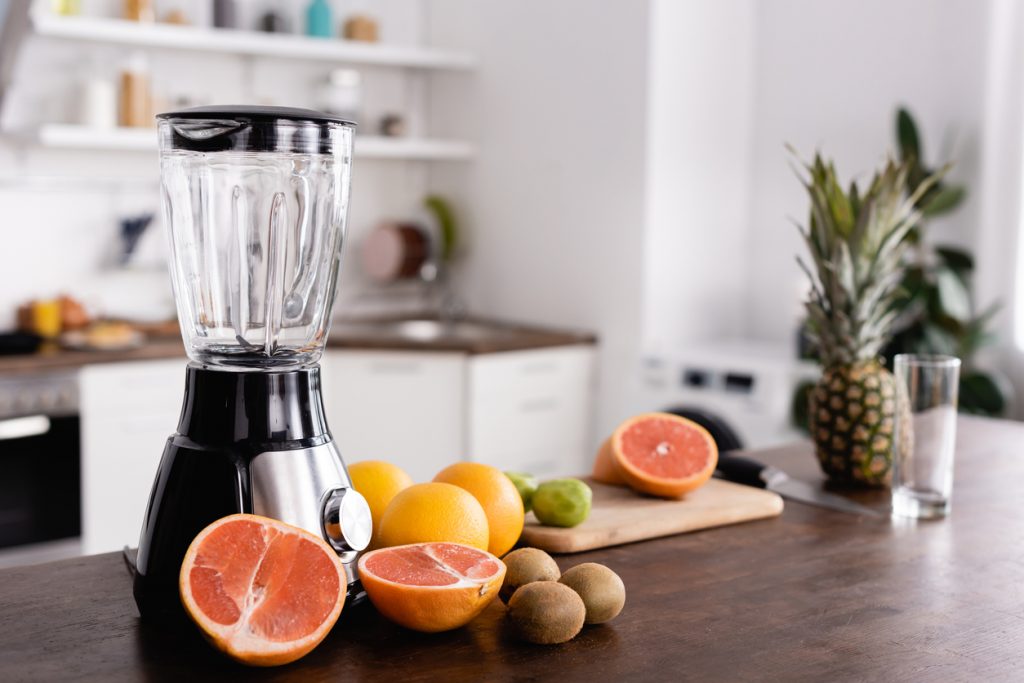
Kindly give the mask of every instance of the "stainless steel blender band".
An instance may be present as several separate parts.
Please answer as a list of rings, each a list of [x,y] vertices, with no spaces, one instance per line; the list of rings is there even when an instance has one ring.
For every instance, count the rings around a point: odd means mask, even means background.
[[[302,449],[266,451],[254,457],[249,464],[253,509],[254,513],[283,521],[325,538],[339,553],[345,561],[368,546],[373,528],[369,507],[364,498],[353,489],[333,441],[322,445]],[[311,505],[309,501],[319,501],[319,505]]]

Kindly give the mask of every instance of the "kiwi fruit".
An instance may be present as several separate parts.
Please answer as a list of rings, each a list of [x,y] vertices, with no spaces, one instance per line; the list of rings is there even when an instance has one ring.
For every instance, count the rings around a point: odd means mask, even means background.
[[[503,584],[499,592],[499,597],[503,602],[508,603],[513,594],[521,587],[530,583],[538,581],[558,581],[561,574],[557,564],[546,552],[535,548],[521,548],[510,553],[502,559],[507,568]]]
[[[621,612],[625,602],[625,588],[621,579],[614,571],[603,565],[595,563],[584,563],[568,569],[559,579],[559,583],[567,586],[573,590],[581,597],[586,609],[586,624],[599,624],[611,620]]]
[[[529,642],[537,644],[557,644],[569,641],[579,633],[585,622],[586,608],[582,599],[575,591],[563,584],[552,581],[539,581],[522,586],[512,596],[508,604],[508,616],[518,636]]]

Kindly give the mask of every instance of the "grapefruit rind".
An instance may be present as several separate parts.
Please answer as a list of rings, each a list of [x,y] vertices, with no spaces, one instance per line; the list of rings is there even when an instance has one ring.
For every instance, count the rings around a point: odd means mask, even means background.
[[[379,549],[362,555],[358,563],[360,579],[369,599],[381,614],[390,620],[409,629],[429,633],[446,631],[461,627],[478,616],[497,596],[505,576],[506,567],[498,558],[487,552],[466,544],[438,542],[410,544]],[[451,583],[424,585],[396,581],[379,575],[374,569],[375,560],[404,550],[421,550],[437,564],[429,569],[439,570],[451,578]],[[474,553],[480,562],[460,572],[438,554],[438,550],[449,547],[461,553]],[[473,570],[483,565],[485,570],[477,576],[473,576]]]
[[[343,608],[347,591],[347,580],[343,566],[333,549],[323,540],[300,528],[272,519],[250,514],[240,513],[221,518],[204,528],[191,543],[185,555],[179,575],[179,592],[184,608],[209,642],[229,657],[244,664],[255,666],[278,666],[298,660],[318,646],[334,626]],[[205,542],[210,535],[229,524],[239,522],[253,522],[264,528],[273,529],[282,534],[291,534],[320,547],[337,573],[337,597],[331,610],[315,630],[297,639],[278,641],[268,639],[252,632],[248,620],[260,603],[246,604],[238,620],[229,624],[218,624],[197,602],[191,587],[191,571],[196,568],[196,560]],[[253,569],[253,579],[260,570],[258,566]]]
[[[717,446],[712,436],[701,425],[682,417],[667,413],[645,413],[626,420],[615,431],[611,437],[611,452],[619,472],[627,484],[636,491],[659,497],[678,499],[705,484],[714,473],[718,458]],[[623,437],[632,426],[648,420],[665,420],[679,424],[701,435],[708,450],[707,462],[700,470],[689,476],[674,478],[655,476],[634,465],[625,454],[622,442]]]
[[[625,486],[627,483],[621,472],[612,452],[612,438],[608,437],[602,444],[596,457],[591,477],[595,481],[608,485]]]

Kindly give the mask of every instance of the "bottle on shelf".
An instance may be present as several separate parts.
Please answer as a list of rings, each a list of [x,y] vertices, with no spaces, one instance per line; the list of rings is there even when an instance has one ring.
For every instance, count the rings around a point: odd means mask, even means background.
[[[151,22],[155,21],[155,14],[152,0],[125,0],[124,5],[124,18],[128,20],[140,22]]]
[[[235,0],[213,0],[213,27],[220,28],[233,29],[238,27],[237,6]]]
[[[120,82],[118,124],[124,127],[149,127],[154,125],[148,66],[144,53],[134,53],[127,61],[120,75]]]
[[[103,73],[95,66],[85,75],[81,83],[78,117],[78,122],[83,126],[96,129],[106,129],[115,127],[118,123],[118,96],[117,85],[109,75]]]
[[[80,0],[51,0],[51,9],[54,14],[65,16],[78,16],[81,12],[81,5]]]
[[[331,7],[326,0],[312,0],[307,8],[306,17],[306,32],[308,36],[330,38],[334,36],[334,31]]]

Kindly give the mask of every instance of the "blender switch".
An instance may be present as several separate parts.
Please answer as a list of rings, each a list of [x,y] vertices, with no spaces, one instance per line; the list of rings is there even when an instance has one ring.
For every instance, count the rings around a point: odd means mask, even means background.
[[[372,522],[370,509],[364,497],[354,489],[348,488],[334,489],[326,499],[323,510],[323,528],[325,537],[338,552],[364,550],[370,543],[372,531]]]

